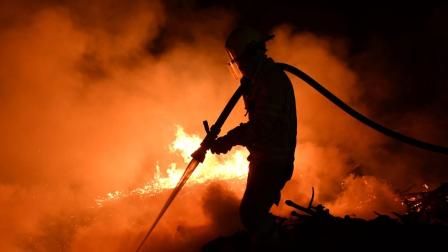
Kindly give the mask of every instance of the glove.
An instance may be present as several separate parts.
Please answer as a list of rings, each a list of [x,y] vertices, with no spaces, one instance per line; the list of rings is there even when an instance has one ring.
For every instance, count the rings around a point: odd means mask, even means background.
[[[210,150],[213,154],[224,154],[228,152],[233,146],[233,144],[229,140],[228,138],[224,136],[225,137],[220,137],[215,140],[211,145]]]

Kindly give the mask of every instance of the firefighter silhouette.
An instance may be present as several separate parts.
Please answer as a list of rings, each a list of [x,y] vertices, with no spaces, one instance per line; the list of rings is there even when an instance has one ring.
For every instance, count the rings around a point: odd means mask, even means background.
[[[248,122],[243,123],[231,130],[225,136],[217,138],[210,148],[212,153],[219,154],[227,153],[234,145],[244,145],[250,152],[248,159],[250,163],[246,189],[240,207],[240,217],[242,223],[253,239],[258,240],[265,240],[273,237],[276,227],[276,218],[270,212],[271,205],[279,203],[281,191],[285,184],[292,177],[296,140],[297,124],[295,98],[292,84],[281,68],[270,58],[266,54],[266,42],[274,36],[264,36],[264,35],[248,27],[239,27],[231,32],[227,39],[225,46],[230,59],[230,64],[234,72],[239,73],[245,81],[250,83],[244,91],[243,97],[248,116]]]

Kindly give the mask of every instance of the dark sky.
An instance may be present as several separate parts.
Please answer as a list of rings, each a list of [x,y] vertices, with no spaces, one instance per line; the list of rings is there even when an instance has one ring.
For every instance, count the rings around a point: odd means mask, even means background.
[[[277,25],[286,24],[293,25],[296,32],[311,32],[318,35],[332,37],[344,40],[348,49],[346,59],[351,67],[359,73],[362,79],[370,77],[362,74],[387,74],[388,79],[396,83],[402,83],[392,92],[397,92],[398,97],[391,97],[392,101],[387,100],[383,101],[385,106],[398,112],[426,105],[446,107],[443,97],[448,89],[445,74],[446,65],[445,60],[448,55],[448,30],[446,26],[448,22],[448,10],[447,5],[436,4],[432,5],[424,5],[412,3],[400,4],[364,2],[360,3],[326,4],[315,4],[299,1],[291,1],[281,0],[277,1],[251,0],[246,1],[228,0],[189,0],[187,1],[167,1],[167,6],[171,13],[170,17],[174,19],[194,19],[194,12],[217,8],[223,8],[235,14],[237,24],[243,24],[252,26],[262,31],[268,31]],[[371,86],[375,83],[366,83]]]
[[[249,25],[266,32],[279,25],[286,24],[292,25],[297,33],[306,32],[342,41],[346,49],[340,56],[357,75],[363,86],[363,96],[372,117],[385,125],[424,140],[442,145],[448,145],[448,117],[446,112],[448,107],[448,79],[446,75],[448,52],[448,6],[440,4],[426,5],[407,2],[399,4],[371,2],[350,3],[316,4],[299,1],[269,1],[251,0],[247,1],[227,0],[192,0],[188,1],[167,1],[166,5],[171,18],[176,19],[195,20],[195,13],[215,9],[224,9],[235,15],[235,25],[240,24]],[[446,170],[446,157],[406,147],[391,140],[389,148],[402,156],[413,156],[421,160],[426,160],[432,177],[448,178]],[[431,131],[431,134],[408,130],[416,120],[419,124],[422,131]],[[167,28],[165,34],[169,38],[171,28]]]

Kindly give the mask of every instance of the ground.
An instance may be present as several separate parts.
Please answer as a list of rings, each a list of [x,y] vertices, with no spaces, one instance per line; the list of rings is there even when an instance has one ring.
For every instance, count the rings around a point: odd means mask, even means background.
[[[444,251],[448,234],[448,183],[444,183],[434,191],[408,194],[403,194],[403,203],[406,204],[408,211],[404,214],[397,214],[393,217],[378,214],[377,218],[369,220],[347,217],[342,218],[331,215],[329,210],[321,205],[305,207],[298,205],[291,201],[285,203],[294,208],[294,210],[288,219],[279,219],[280,227],[277,238],[271,240],[267,239],[261,248],[254,251],[297,251],[309,248],[319,251],[325,249],[340,250],[344,249],[355,250],[384,250],[397,248],[401,251],[410,250],[414,251],[418,249],[425,251]],[[247,232],[241,231],[227,237],[220,237],[206,244],[203,249],[204,252],[237,251],[253,251],[249,249],[250,240]]]

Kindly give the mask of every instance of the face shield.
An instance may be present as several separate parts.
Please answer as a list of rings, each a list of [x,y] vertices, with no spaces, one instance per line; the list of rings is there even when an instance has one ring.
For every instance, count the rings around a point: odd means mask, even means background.
[[[237,81],[241,81],[240,80],[243,76],[243,74],[241,72],[235,59],[235,57],[230,50],[226,49],[226,51],[228,55],[230,60],[227,64],[232,75]]]

